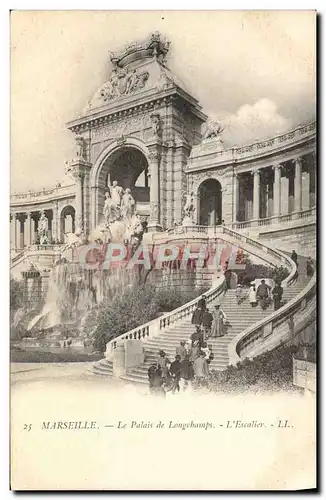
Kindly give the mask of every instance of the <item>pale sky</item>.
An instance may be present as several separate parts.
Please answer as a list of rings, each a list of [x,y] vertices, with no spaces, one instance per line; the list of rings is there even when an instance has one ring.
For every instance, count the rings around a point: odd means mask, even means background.
[[[73,134],[65,128],[65,124],[76,116],[85,106],[88,100],[108,78],[110,69],[108,51],[118,50],[131,41],[141,40],[157,29],[172,42],[167,65],[185,84],[188,89],[199,101],[208,115],[221,120],[225,127],[223,138],[227,146],[249,143],[256,139],[274,135],[315,118],[315,13],[311,11],[267,11],[263,12],[219,11],[137,11],[133,12],[105,11],[52,11],[16,12],[11,16],[11,191],[22,191],[50,186],[64,178],[64,162],[72,157],[74,150]]]

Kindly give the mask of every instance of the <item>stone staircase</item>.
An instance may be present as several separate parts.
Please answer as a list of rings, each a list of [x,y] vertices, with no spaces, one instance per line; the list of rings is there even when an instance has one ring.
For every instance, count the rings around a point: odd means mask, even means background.
[[[229,344],[238,334],[249,326],[256,323],[273,312],[273,302],[264,312],[259,306],[252,308],[246,297],[240,305],[237,304],[235,290],[228,290],[224,295],[218,299],[222,309],[225,313],[230,324],[227,335],[216,339],[209,339],[208,344],[211,348],[214,355],[214,358],[210,366],[210,370],[225,370],[229,364],[228,349]],[[143,364],[131,370],[122,378],[131,382],[148,384],[148,377],[147,372],[150,365],[157,359],[159,350],[163,349],[171,361],[175,359],[176,349],[181,340],[188,340],[195,329],[191,322],[191,317],[168,329],[159,336],[144,341],[145,356],[145,360]],[[307,283],[309,279],[305,276],[304,267],[305,259],[300,258],[299,261],[299,276],[296,282],[291,286],[284,289],[283,298],[283,302],[288,302],[296,296],[304,287]],[[105,359],[93,364],[92,372],[101,375],[108,376],[113,375],[112,362]],[[216,302],[212,302],[209,306],[211,310]]]

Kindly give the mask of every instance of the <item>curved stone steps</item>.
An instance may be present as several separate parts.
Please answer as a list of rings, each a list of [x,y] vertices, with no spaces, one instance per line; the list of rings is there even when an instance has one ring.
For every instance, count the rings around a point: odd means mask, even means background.
[[[216,339],[208,339],[208,343],[211,347],[214,357],[210,365],[210,370],[225,370],[229,364],[228,351],[228,346],[232,339],[249,326],[256,323],[273,312],[273,303],[266,310],[262,311],[260,307],[252,308],[251,307],[246,297],[238,307],[236,299],[235,290],[228,290],[218,301],[226,314],[230,324],[227,335]],[[174,359],[176,348],[180,343],[181,340],[188,340],[196,328],[191,323],[190,317],[175,325],[172,325],[159,336],[148,339],[144,341],[144,347],[146,355],[144,363],[140,366],[134,368],[121,378],[130,382],[148,384],[148,379],[147,371],[149,367],[157,358],[159,350],[163,349],[171,360]],[[287,302],[293,299],[302,289],[307,284],[309,280],[304,274],[299,274],[297,281],[291,287],[284,289],[283,300]],[[97,362],[96,367],[97,373],[104,374],[102,373],[112,374],[112,363],[111,366]],[[209,309],[213,309],[214,301],[209,305]]]

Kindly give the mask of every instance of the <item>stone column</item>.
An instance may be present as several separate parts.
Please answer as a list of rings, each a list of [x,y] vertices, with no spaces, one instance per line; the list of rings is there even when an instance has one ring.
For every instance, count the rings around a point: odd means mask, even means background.
[[[149,156],[149,162],[150,190],[150,217],[148,227],[148,231],[156,231],[161,229],[160,222],[160,210],[159,187],[159,167],[160,155],[156,152],[152,152]]]
[[[256,170],[253,170],[254,181],[253,198],[253,219],[255,220],[259,219],[260,215],[259,211],[260,205],[260,172],[258,169],[254,169]]]
[[[17,244],[16,225],[16,214],[11,214],[10,228],[11,232],[11,247],[12,249],[16,249],[17,248]]]
[[[168,141],[168,147],[166,155],[166,203],[167,207],[166,214],[166,223],[167,227],[172,227],[173,225],[173,179],[174,148],[175,146],[174,141]]]
[[[16,244],[16,248],[21,249],[25,248],[24,247],[24,229],[22,219],[22,214],[16,214],[16,234],[17,232],[16,239],[17,237]]]
[[[294,161],[295,165],[295,186],[294,193],[295,211],[298,212],[302,210],[302,159],[297,157]]]
[[[82,229],[83,227],[83,179],[79,172],[76,172],[74,175],[76,187],[75,195],[76,211],[76,229]]]
[[[309,182],[309,208],[315,207],[316,205],[316,155],[314,151],[311,156],[312,156],[312,161],[310,169]]]
[[[85,204],[84,195],[84,181],[85,175],[88,175],[92,165],[87,161],[81,157],[79,157],[69,162],[68,172],[71,173],[75,180],[75,193],[76,213],[75,226],[76,230],[79,229],[84,230],[84,213],[85,209],[84,202]]]
[[[286,168],[282,168],[281,171],[281,215],[287,215],[289,212],[289,179],[288,177]],[[283,172],[283,177],[282,175]]]
[[[31,244],[31,221],[32,223],[31,217],[31,213],[29,212],[27,212],[27,217],[25,221],[25,230],[26,228],[25,235],[26,235],[25,242],[26,246],[32,245]]]
[[[59,237],[58,224],[58,202],[56,201],[55,200],[52,211],[53,215],[52,224],[52,238],[55,240],[53,241],[57,241]]]
[[[274,215],[278,217],[281,213],[281,165],[278,164],[273,166],[274,172],[274,182],[273,191],[274,211]]]
[[[238,221],[239,201],[239,176],[238,174],[234,174],[233,183],[234,188],[233,201],[233,221],[231,222],[235,223]]]

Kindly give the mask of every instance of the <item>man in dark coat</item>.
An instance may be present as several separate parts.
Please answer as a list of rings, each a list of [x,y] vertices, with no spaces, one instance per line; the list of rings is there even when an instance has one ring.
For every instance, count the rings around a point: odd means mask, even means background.
[[[204,294],[199,300],[198,302],[198,306],[203,312],[206,308],[206,298]]]
[[[202,323],[202,314],[203,312],[201,308],[200,308],[198,304],[197,306],[193,313],[191,323],[195,325],[201,325]]]
[[[202,331],[198,328],[197,328],[196,332],[192,333],[190,337],[191,341],[192,341],[192,345],[198,344],[198,345],[200,348],[204,340],[204,335]]]
[[[181,363],[180,370],[180,384],[184,390],[186,389],[188,385],[194,377],[194,372],[193,365],[190,361],[189,359],[189,355],[186,355],[184,359]]]
[[[314,273],[314,263],[311,257],[308,257],[306,264],[306,273],[308,277],[311,277]]]
[[[279,282],[278,281],[272,291],[272,294],[274,302],[274,310],[278,310],[280,307],[283,294],[283,288]]]
[[[211,330],[211,327],[213,319],[213,317],[211,313],[209,311],[207,307],[203,313],[202,320],[202,321],[204,328],[206,337],[207,335],[208,337]]]
[[[258,301],[260,304],[262,309],[265,309],[267,306],[267,299],[268,301],[270,287],[266,284],[264,279],[263,279],[257,289],[257,297]]]
[[[163,386],[162,370],[158,363],[154,363],[149,367],[148,372],[149,383],[150,391],[153,394],[157,394],[165,396],[165,392]]]
[[[298,257],[296,252],[294,251],[296,250],[293,250],[291,256],[291,258],[296,265],[297,267],[298,265]]]
[[[171,374],[173,384],[172,385],[172,393],[174,394],[177,389],[178,393],[180,390],[179,382],[180,378],[181,370],[181,359],[180,355],[176,355],[175,360],[171,363],[170,370],[170,376]]]

